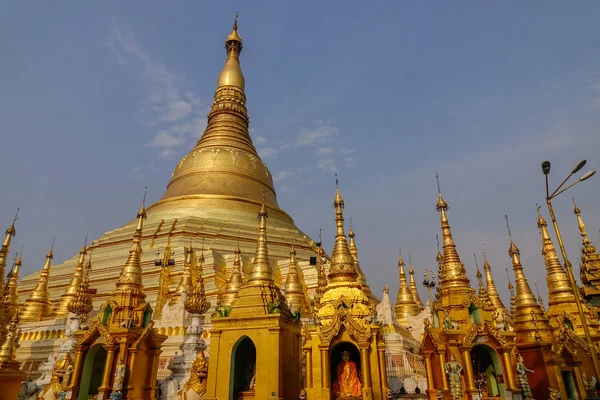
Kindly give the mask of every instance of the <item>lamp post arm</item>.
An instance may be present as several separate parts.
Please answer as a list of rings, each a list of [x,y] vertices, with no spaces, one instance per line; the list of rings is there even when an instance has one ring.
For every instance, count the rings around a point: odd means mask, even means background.
[[[573,174],[573,172],[571,172],[563,181],[555,190],[550,196],[546,196],[548,197],[553,198],[562,187]],[[546,175],[546,182],[548,182],[548,175]],[[563,190],[563,191],[566,190],[572,186],[572,185]],[[547,191],[548,193],[548,190]]]
[[[565,188],[557,192],[558,188],[550,197],[550,199],[552,199],[571,188],[577,184],[581,182],[581,180],[578,180],[576,181]]]

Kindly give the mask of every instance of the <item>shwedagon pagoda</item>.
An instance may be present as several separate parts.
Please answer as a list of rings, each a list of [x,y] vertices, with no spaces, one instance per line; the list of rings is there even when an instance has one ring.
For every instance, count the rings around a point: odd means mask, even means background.
[[[80,253],[58,265],[52,265],[53,247],[49,249],[42,270],[21,278],[22,255],[18,254],[11,265],[11,241],[18,232],[17,218],[8,226],[0,252],[0,286],[0,399],[162,399],[260,399],[477,399],[583,399],[596,397],[600,327],[600,255],[589,237],[579,208],[573,207],[581,234],[580,281],[574,285],[552,237],[541,207],[537,210],[549,297],[547,306],[533,292],[507,219],[506,249],[513,266],[510,303],[505,305],[494,282],[495,271],[484,257],[473,288],[452,236],[448,205],[440,190],[436,205],[441,227],[436,273],[424,275],[429,298],[421,299],[417,289],[421,272],[398,257],[399,290],[394,299],[386,287],[381,294],[372,292],[359,261],[357,234],[344,221],[344,200],[340,186],[332,187],[334,212],[330,222],[337,228],[332,250],[302,232],[287,213],[278,206],[271,173],[252,143],[246,106],[245,79],[239,62],[243,46],[236,19],[232,31],[225,40],[226,60],[219,77],[205,132],[195,146],[176,164],[163,196],[157,203],[146,206],[145,197],[133,219],[82,246]]]

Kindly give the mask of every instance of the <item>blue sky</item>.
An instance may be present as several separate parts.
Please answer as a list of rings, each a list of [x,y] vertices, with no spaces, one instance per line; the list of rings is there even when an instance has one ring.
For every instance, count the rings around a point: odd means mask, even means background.
[[[254,142],[275,177],[279,203],[301,228],[315,238],[322,227],[326,247],[331,249],[334,232],[333,213],[334,173],[338,172],[347,215],[353,218],[361,264],[376,294],[389,282],[392,293],[396,293],[398,247],[410,254],[419,279],[424,268],[435,269],[436,235],[440,233],[435,172],[439,172],[444,196],[450,205],[449,216],[458,251],[473,281],[475,274],[473,256],[484,242],[499,287],[507,303],[505,267],[510,267],[504,215],[508,214],[530,283],[537,281],[546,297],[544,266],[534,204],[544,202],[544,183],[539,164],[545,159],[553,160],[552,181],[557,185],[579,158],[588,158],[588,167],[600,169],[600,30],[597,23],[600,7],[596,2],[343,2],[111,2],[3,2],[0,8],[1,91],[0,96],[2,194],[0,204],[0,224],[9,225],[17,207],[21,207],[14,250],[25,244],[24,272],[40,269],[52,237],[56,235],[55,264],[78,252],[87,231],[92,239],[134,217],[145,185],[152,203],[162,195],[174,166],[201,135],[225,54],[223,46],[236,10],[245,47],[241,57]],[[576,197],[594,242],[598,245],[600,178],[594,177],[555,201],[556,212],[574,265],[581,245],[570,196]]]

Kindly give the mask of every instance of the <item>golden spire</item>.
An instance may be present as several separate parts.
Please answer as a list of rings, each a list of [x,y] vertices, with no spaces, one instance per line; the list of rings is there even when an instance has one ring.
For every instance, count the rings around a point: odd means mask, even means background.
[[[203,255],[204,249],[203,245],[201,252],[201,256],[199,257],[197,270],[196,279],[193,283],[193,287],[192,291],[188,293],[184,306],[187,312],[191,314],[200,315],[204,314],[211,307],[211,303],[207,301],[205,293],[204,280],[202,274],[204,259]],[[194,252],[191,246],[191,244],[187,254]]]
[[[67,306],[75,296],[82,281],[84,270],[85,259],[87,252],[87,234],[83,246],[80,250],[79,257],[74,274],[70,282],[62,296],[60,298],[54,310],[54,314],[59,318],[68,316],[68,311]]]
[[[438,265],[438,279],[440,282],[442,278],[443,268],[443,256],[440,250],[440,246],[439,237],[440,236],[436,235],[437,249],[436,261]],[[441,289],[439,284],[437,285],[436,286],[436,299],[439,299],[439,297],[441,293]]]
[[[241,251],[238,244],[237,248],[235,249],[235,253],[232,272],[227,281],[224,295],[222,296],[222,300],[221,305],[226,307],[231,305],[243,283],[241,271]]]
[[[296,253],[294,246],[292,245],[290,252],[289,268],[284,286],[286,299],[292,312],[293,313],[299,311],[303,313],[308,312],[306,298],[304,294],[303,286],[297,269],[298,268],[295,257]]]
[[[499,295],[492,276],[491,267],[488,262],[485,250],[484,244],[482,242],[482,249],[484,260],[483,268],[485,273],[486,278],[486,282],[487,292],[494,309],[503,309],[507,311]]]
[[[323,262],[323,256],[324,252],[322,248],[322,236],[321,229],[319,234],[320,238],[317,250],[317,286],[314,297],[313,301],[314,307],[318,309],[320,307],[320,303],[324,293],[325,293],[328,283]]]
[[[90,294],[90,288],[89,277],[92,266],[91,261],[91,253],[87,262],[81,284],[79,285],[78,290],[76,294],[67,306],[68,311],[78,316],[83,318],[93,310],[93,302],[92,298]]]
[[[443,243],[443,264],[439,283],[442,294],[447,290],[454,289],[461,289],[471,291],[470,282],[467,276],[465,268],[461,261],[459,256],[456,250],[456,246],[453,240],[450,227],[447,216],[448,204],[443,198],[439,184],[439,177],[436,172],[436,177],[438,184],[438,190],[439,198],[436,207],[441,216],[441,224]]]
[[[516,311],[516,297],[514,289],[512,282],[508,279],[508,287],[510,295],[510,315],[514,318]],[[508,269],[507,272],[508,273]],[[508,274],[507,275],[508,278]]]
[[[6,336],[1,344],[0,342],[0,370],[15,369],[19,369],[19,364],[16,360],[16,351],[19,346],[18,341],[20,333],[20,328],[18,328],[18,311],[9,319]]]
[[[550,320],[554,326],[558,326],[560,317],[561,319],[565,306],[573,307],[574,314],[578,314],[575,308],[575,300],[570,283],[565,270],[559,260],[554,246],[547,230],[547,224],[540,212],[540,207],[537,205],[538,218],[537,227],[541,230],[542,240],[542,254],[544,258],[546,267],[546,278],[548,289],[548,309],[547,313]]]
[[[50,315],[51,309],[50,294],[48,288],[49,274],[50,276],[51,261],[53,258],[53,254],[54,238],[46,257],[45,265],[42,270],[37,284],[34,290],[30,294],[28,298],[23,305],[23,309],[20,313],[22,322],[33,321],[39,321]]]
[[[128,258],[122,270],[116,285],[116,289],[113,293],[113,300],[123,309],[131,310],[143,303],[146,297],[142,280],[142,275],[141,260],[142,248],[141,244],[143,236],[143,222],[147,216],[145,206],[145,202],[147,187],[145,189],[141,207],[137,214],[137,225],[132,238],[132,246],[129,252]]]
[[[18,313],[19,308],[18,289],[18,281],[19,277],[20,269],[22,265],[22,261],[23,247],[21,253],[17,253],[17,257],[12,268],[8,282],[8,283],[5,289],[4,304],[5,317],[5,321],[9,321],[14,315]]]
[[[537,299],[540,306],[544,312],[546,312],[545,307],[543,300],[543,299],[540,294],[539,291],[538,287],[537,282],[534,282],[535,286],[537,295]]]
[[[583,293],[586,298],[593,297],[598,297],[600,294],[600,254],[598,254],[596,246],[590,240],[586,231],[586,227],[582,219],[581,212],[575,203],[573,198],[574,206],[574,212],[577,217],[578,224],[582,240],[580,264],[580,276],[583,286]]]
[[[245,82],[239,59],[243,46],[236,17],[233,28],[225,42],[226,60],[217,80],[217,86],[204,133],[193,149],[177,165],[161,201],[186,196],[217,196],[226,198],[220,201],[251,203],[259,204],[263,196],[266,207],[275,209],[274,218],[282,219],[276,197],[272,176],[261,160],[252,142],[249,131],[249,120],[246,107]],[[287,214],[284,218],[291,222]]]
[[[18,218],[19,209],[17,209],[15,216],[11,225],[6,229],[5,233],[5,237],[1,248],[0,249],[0,294],[3,294],[5,289],[6,263],[10,249],[11,239],[16,235],[15,224]],[[4,326],[2,317],[3,313],[2,307],[0,307],[0,330]]]
[[[409,252],[409,271],[410,281],[409,288],[415,302],[420,310],[424,310],[424,305],[419,296],[419,295],[416,283],[414,277],[414,272],[415,272],[412,267],[412,262],[411,255]]]
[[[190,243],[188,248],[186,250],[186,257],[184,263],[184,269],[183,274],[178,285],[175,290],[175,291],[170,300],[170,304],[175,304],[180,300],[182,295],[185,291],[186,295],[192,294],[193,286],[192,275],[193,253],[192,242],[190,238]]]
[[[548,342],[552,342],[552,330],[547,317],[537,302],[524,274],[520,259],[520,251],[513,241],[508,221],[508,217],[505,215],[506,222],[510,240],[509,254],[511,259],[515,276],[516,294],[514,320],[514,326],[516,334],[516,344],[537,343],[536,335],[541,340]]]
[[[408,315],[416,315],[419,313],[419,309],[409,288],[407,282],[404,268],[405,266],[400,249],[399,261],[398,259],[399,277],[399,288],[395,306],[394,306],[397,321],[402,325],[407,326],[408,324]]]
[[[334,247],[330,259],[330,269],[328,278],[329,282],[335,282],[339,281],[350,282],[357,282],[357,273],[354,258],[350,252],[344,229],[344,220],[343,216],[344,202],[339,190],[339,183],[336,173],[336,192],[333,205],[335,209],[336,219],[336,234]]]
[[[353,257],[355,262],[355,266],[357,273],[357,281],[361,287],[366,296],[373,302],[375,298],[367,282],[366,276],[364,274],[360,266],[358,255],[357,247],[355,241],[355,233],[352,226],[352,218],[350,218],[350,227],[348,235],[349,239],[349,248],[350,252]]]
[[[248,284],[258,285],[273,282],[272,269],[269,260],[267,244],[266,223],[266,219],[268,218],[268,214],[266,210],[264,200],[263,201],[261,208],[258,214],[259,222],[259,229],[257,247],[251,271],[247,283]]]
[[[476,268],[476,276],[478,280],[479,290],[478,294],[481,302],[484,309],[488,310],[492,310],[494,308],[493,306],[487,290],[483,282],[483,276],[479,268],[477,259],[474,253],[474,257]]]

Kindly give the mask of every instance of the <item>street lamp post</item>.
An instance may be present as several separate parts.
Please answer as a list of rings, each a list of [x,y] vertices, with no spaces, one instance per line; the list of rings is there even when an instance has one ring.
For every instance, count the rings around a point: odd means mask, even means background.
[[[561,189],[571,176],[581,170],[586,163],[586,160],[580,160],[574,167],[571,172],[557,188],[550,195],[549,190],[548,177],[551,165],[549,161],[542,162],[542,170],[545,176],[546,184],[546,202],[563,258],[566,270],[574,296],[576,305],[579,313],[586,340],[590,349],[591,356],[596,374],[596,377],[600,377],[600,367],[597,356],[595,347],[590,334],[587,322],[579,296],[578,288],[573,275],[570,261],[568,259],[560,231],[557,223],[552,205],[551,200],[572,187],[578,183],[583,181],[589,178],[595,174],[596,170],[591,170],[584,174],[576,181],[565,188]]]

